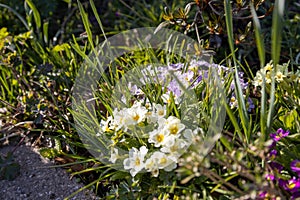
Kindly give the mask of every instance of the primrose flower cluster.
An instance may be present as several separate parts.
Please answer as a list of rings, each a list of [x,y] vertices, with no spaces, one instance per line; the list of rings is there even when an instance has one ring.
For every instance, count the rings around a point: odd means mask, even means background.
[[[166,105],[154,104],[147,103],[145,106],[140,101],[136,101],[130,108],[115,109],[113,112],[113,117],[109,117],[107,121],[101,121],[101,128],[104,133],[113,133],[112,149],[111,153],[110,162],[115,163],[118,159],[122,160],[124,170],[129,170],[131,175],[134,177],[135,175],[143,170],[151,173],[156,178],[159,174],[159,170],[171,171],[176,168],[177,162],[180,157],[191,144],[192,143],[195,132],[185,126],[180,119],[174,116],[166,116]],[[119,154],[119,144],[126,142],[126,138],[137,137],[141,145],[137,147],[137,145],[129,148],[129,154],[125,156],[125,160]],[[145,129],[138,133],[136,126],[137,127],[148,127],[149,130]]]
[[[289,135],[289,131],[286,131],[281,128],[280,128],[275,132],[277,133],[271,133],[270,136],[273,141],[272,145],[270,146],[270,150],[268,156],[269,160],[269,164],[272,170],[268,172],[265,176],[266,180],[271,181],[286,191],[291,194],[291,199],[295,199],[300,197],[300,161],[299,159],[295,159],[291,162],[290,163],[290,170],[297,176],[293,176],[289,178],[285,178],[281,175],[285,169],[283,165],[276,161],[277,155],[278,157],[278,152],[276,149],[277,143],[281,140]],[[259,199],[277,199],[266,191],[262,191],[259,195]]]
[[[300,82],[300,78],[299,74],[291,72],[288,72],[287,64],[279,65],[278,63],[277,68],[275,73],[275,77],[276,83],[281,83],[285,81],[285,80],[297,83],[299,84]],[[266,66],[257,72],[255,77],[253,81],[253,84],[255,87],[262,86],[264,78],[265,76],[265,81],[267,85],[272,83],[272,74],[274,71],[275,70],[273,64],[271,60],[270,62],[266,64]]]

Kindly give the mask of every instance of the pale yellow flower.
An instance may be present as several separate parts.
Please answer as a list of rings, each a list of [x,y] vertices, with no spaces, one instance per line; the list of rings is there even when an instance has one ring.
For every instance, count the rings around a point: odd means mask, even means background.
[[[284,77],[286,77],[282,72],[278,71],[277,72],[275,76],[276,81],[278,82],[282,82]]]

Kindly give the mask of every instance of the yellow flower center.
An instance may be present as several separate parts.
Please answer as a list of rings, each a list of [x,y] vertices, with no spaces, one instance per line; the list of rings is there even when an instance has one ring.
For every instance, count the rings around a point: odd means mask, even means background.
[[[159,134],[156,136],[156,140],[159,142],[162,142],[164,139],[164,135],[163,134]]]
[[[133,120],[138,121],[140,117],[137,113],[133,118]]]
[[[171,125],[169,129],[171,134],[175,134],[174,135],[178,133],[178,126],[176,125]]]
[[[161,164],[163,165],[167,163],[167,159],[165,158],[161,158],[160,161]]]
[[[163,114],[164,116],[164,111],[162,110],[161,109],[158,113],[158,115],[162,116]]]
[[[289,183],[288,183],[287,187],[290,189],[292,189],[297,185],[293,182]]]
[[[138,157],[135,161],[135,165],[138,166],[140,165],[140,159]]]

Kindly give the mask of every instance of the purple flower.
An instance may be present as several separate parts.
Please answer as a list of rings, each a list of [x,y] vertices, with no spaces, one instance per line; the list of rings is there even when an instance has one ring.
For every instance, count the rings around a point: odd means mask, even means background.
[[[295,160],[291,162],[290,166],[292,171],[296,172],[298,175],[299,177],[300,175],[300,160]]]
[[[274,149],[269,152],[269,157],[271,160],[275,159],[275,158],[277,155],[277,150]]]
[[[251,112],[255,107],[255,106],[251,98],[249,96],[248,101],[248,111]]]
[[[298,192],[300,187],[300,181],[299,177],[298,179],[294,177],[293,178],[289,180],[285,180],[279,179],[279,186],[283,187],[286,190],[292,192],[290,193]]]
[[[265,177],[265,179],[269,181],[273,181],[275,178],[276,177],[272,174],[267,174]]]
[[[273,170],[275,170],[279,173],[282,171],[284,167],[280,164],[276,162],[272,161],[271,163],[270,161],[270,165]]]
[[[277,142],[278,141],[282,138],[283,138],[289,135],[289,131],[285,131],[281,128],[279,128],[276,133],[271,133],[270,136],[273,140]]]
[[[168,65],[168,69],[173,70],[179,70],[183,69],[184,65],[183,63],[174,63],[176,64],[172,64]]]
[[[168,91],[173,93],[176,97],[180,97],[182,93],[182,89],[181,91],[180,86],[178,82],[176,81],[178,80],[173,79],[169,84],[167,87]]]
[[[296,199],[300,197],[300,191],[297,191],[293,193],[291,197],[292,200]]]
[[[273,140],[271,146],[270,144],[269,149],[271,149],[275,147],[277,142]]]
[[[262,200],[266,200],[266,199],[270,200],[274,200],[277,198],[275,196],[271,196],[267,191],[263,191],[259,193],[258,198],[255,199]]]

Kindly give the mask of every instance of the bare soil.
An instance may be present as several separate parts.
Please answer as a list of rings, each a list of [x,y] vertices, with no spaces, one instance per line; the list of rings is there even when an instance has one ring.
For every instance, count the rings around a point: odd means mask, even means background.
[[[69,196],[76,191],[84,186],[83,184],[77,183],[75,179],[70,179],[70,175],[62,168],[55,167],[54,163],[44,158],[39,155],[37,149],[23,145],[18,147],[14,154],[15,161],[20,165],[20,174],[13,180],[0,180],[0,199],[4,200],[62,200]],[[92,191],[84,190],[69,199],[78,199],[83,200],[98,199]],[[0,153],[2,156],[13,150],[15,146],[9,145],[11,146],[0,147]]]

